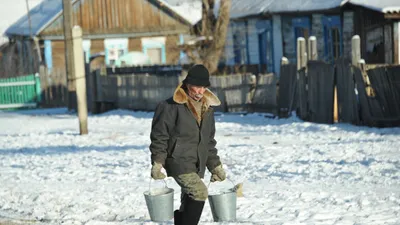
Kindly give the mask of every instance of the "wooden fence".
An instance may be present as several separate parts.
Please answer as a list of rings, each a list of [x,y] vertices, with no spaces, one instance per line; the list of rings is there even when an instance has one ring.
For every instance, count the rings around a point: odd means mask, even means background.
[[[89,83],[94,83],[94,87],[89,87],[93,100],[90,108],[92,112],[101,112],[110,108],[119,108],[136,110],[153,111],[158,103],[172,96],[174,91],[179,83],[183,80],[182,76],[142,74],[120,75],[102,75],[99,70],[91,73],[90,78],[94,80]],[[246,75],[211,76],[210,80],[211,84],[210,90],[214,92],[219,98],[222,104],[216,108],[216,111],[227,112],[243,112],[252,111],[273,112],[276,107],[276,79],[272,74],[255,76],[256,75],[245,74]]]
[[[359,124],[360,122],[358,100],[355,90],[356,84],[354,78],[352,74],[351,61],[347,59],[343,58],[336,61],[336,79],[337,87],[338,107],[338,111],[339,121],[346,123]]]
[[[281,73],[279,81],[278,99],[277,108],[277,113],[280,118],[285,118],[291,116],[289,115],[297,106],[297,93],[296,95],[297,89],[297,69],[295,64],[286,64],[281,66]]]
[[[50,73],[46,68],[42,66],[40,70],[41,97],[40,106],[48,108],[51,107],[67,107],[67,98],[68,92],[66,83],[67,83],[66,73],[65,70],[57,69],[53,69]]]
[[[337,88],[338,122],[351,123],[357,125],[364,125],[378,127],[400,126],[400,66],[382,66],[367,70],[362,67],[351,66],[350,60],[344,59],[339,59],[333,64],[328,64],[323,62],[309,61],[306,68],[299,69],[296,74],[297,80],[293,86],[293,77],[295,76],[293,70],[293,65],[282,65],[282,71],[279,92],[279,100],[278,109],[282,118],[287,116],[285,109],[293,105],[297,105],[298,116],[305,121],[330,124],[334,123],[334,101],[335,87]],[[295,104],[291,103],[297,101]]]

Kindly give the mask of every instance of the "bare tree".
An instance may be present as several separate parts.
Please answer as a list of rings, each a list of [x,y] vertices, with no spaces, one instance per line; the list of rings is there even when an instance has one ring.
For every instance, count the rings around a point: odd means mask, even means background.
[[[193,30],[194,33],[201,36],[201,41],[194,45],[185,45],[184,48],[185,53],[187,54],[191,61],[197,64],[203,64],[209,69],[210,73],[214,73],[217,69],[220,58],[225,45],[230,17],[231,0],[220,0],[220,5],[217,16],[214,14],[215,0],[202,0],[202,20]]]

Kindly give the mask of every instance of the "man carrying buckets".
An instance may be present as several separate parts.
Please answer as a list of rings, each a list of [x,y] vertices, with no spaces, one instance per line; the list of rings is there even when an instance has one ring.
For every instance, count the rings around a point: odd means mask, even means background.
[[[188,74],[183,83],[179,84],[174,93],[173,97],[166,100],[158,104],[152,122],[150,151],[152,164],[151,175],[153,179],[163,179],[167,176],[160,171],[164,167],[168,175],[174,178],[181,188],[181,205],[179,210],[175,210],[174,215],[175,224],[190,225],[195,225],[199,222],[208,193],[206,186],[201,179],[204,178],[205,167],[212,173],[211,182],[220,181],[225,180],[226,176],[216,149],[214,113],[212,107],[220,105],[219,98],[208,89],[210,85],[209,76],[209,72],[205,66],[201,65],[196,65],[189,69]]]

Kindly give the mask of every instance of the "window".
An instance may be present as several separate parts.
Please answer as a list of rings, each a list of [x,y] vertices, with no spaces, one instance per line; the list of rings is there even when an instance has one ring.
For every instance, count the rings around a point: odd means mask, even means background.
[[[273,48],[272,24],[270,20],[259,20],[261,21],[257,21],[256,26],[258,35],[259,49],[259,53],[260,63],[262,67],[266,67],[266,71],[269,72],[274,72]]]
[[[106,65],[111,66],[115,66],[116,61],[122,56],[128,52],[128,39],[124,38],[126,39],[105,39],[104,43],[105,45]]]
[[[332,63],[338,58],[342,55],[342,32],[340,18],[339,16],[326,16],[322,19],[324,31],[324,55],[323,57],[326,62]]]
[[[150,58],[151,64],[165,64],[166,62],[166,47],[165,49],[166,38],[164,37],[154,37],[150,38],[142,38],[141,41],[143,49],[143,53],[147,55]]]
[[[366,32],[366,59],[367,63],[384,63],[385,55],[383,27],[376,27],[378,28],[371,29]]]
[[[249,60],[248,58],[247,39],[247,26],[245,22],[237,22],[232,24],[233,35],[234,59],[236,64],[247,64]]]
[[[147,55],[148,55],[150,59],[153,64],[161,64],[162,62],[162,49],[160,48],[151,48],[147,49]]]
[[[306,42],[306,47],[311,33],[311,26],[310,19],[307,17],[298,17],[300,18],[296,18],[292,19],[292,24],[294,31],[294,42],[295,40],[294,48],[294,53],[295,51],[294,58],[293,58],[289,60],[296,62],[297,60],[297,40],[300,36],[301,37],[305,38]]]

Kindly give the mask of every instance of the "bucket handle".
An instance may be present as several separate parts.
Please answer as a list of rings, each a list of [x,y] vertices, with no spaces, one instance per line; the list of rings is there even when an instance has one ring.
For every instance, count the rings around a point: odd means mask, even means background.
[[[153,179],[154,178],[150,177],[149,186],[149,194],[151,190],[151,184]],[[168,188],[167,184],[165,179],[161,179],[164,181],[165,188]]]
[[[233,184],[233,187],[235,187],[235,185],[233,181],[227,177],[225,178]],[[208,190],[209,188],[209,187],[212,182],[210,181],[207,187]]]

